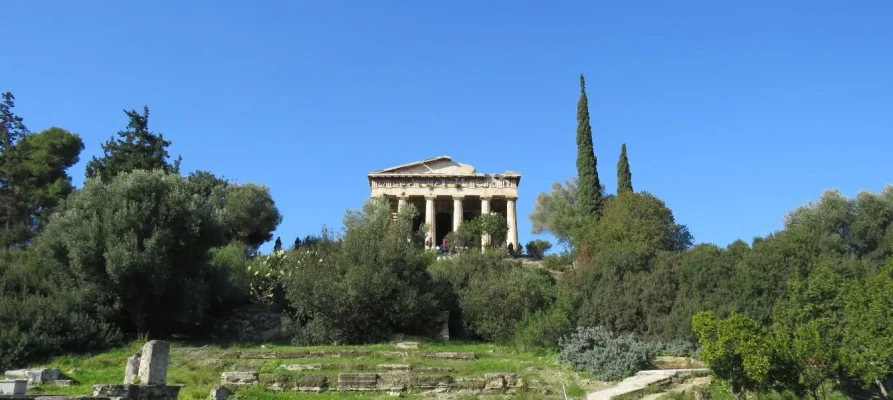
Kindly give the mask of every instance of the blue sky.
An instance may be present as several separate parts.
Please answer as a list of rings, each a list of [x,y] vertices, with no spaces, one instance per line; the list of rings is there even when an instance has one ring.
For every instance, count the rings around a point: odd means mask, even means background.
[[[879,191],[890,182],[893,163],[893,1],[783,1],[710,2],[702,1],[403,2],[331,1],[164,1],[140,2],[4,0],[4,62],[0,64],[0,90],[15,93],[18,111],[33,132],[55,125],[80,134],[87,145],[80,162],[70,172],[80,186],[86,161],[102,151],[99,145],[128,123],[121,109],[151,107],[150,127],[174,142],[170,152],[183,155],[183,170],[205,169],[234,180],[268,185],[285,219],[277,232],[287,244],[296,236],[319,232],[320,226],[340,227],[344,210],[359,207],[369,194],[365,173],[381,168],[445,154],[485,172],[519,171],[523,174],[518,205],[521,241],[532,239],[528,218],[536,196],[554,182],[575,176],[575,136],[579,73],[586,74],[599,175],[612,193],[616,186],[616,164],[621,143],[627,143],[635,189],[649,191],[666,201],[679,221],[688,225],[697,241],[725,245],[739,238],[749,240],[781,228],[783,214],[834,187],[851,196],[862,190]]]

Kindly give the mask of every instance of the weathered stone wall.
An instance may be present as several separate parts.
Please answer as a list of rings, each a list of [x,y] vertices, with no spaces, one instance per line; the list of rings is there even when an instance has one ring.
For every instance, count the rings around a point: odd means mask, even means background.
[[[285,336],[281,328],[281,314],[269,307],[261,305],[250,305],[234,310],[217,325],[216,333],[220,338],[241,341],[258,341],[265,342],[276,341],[284,338]]]

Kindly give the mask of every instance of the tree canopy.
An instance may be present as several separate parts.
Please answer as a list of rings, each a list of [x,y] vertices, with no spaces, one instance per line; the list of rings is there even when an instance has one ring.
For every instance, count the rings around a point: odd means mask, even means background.
[[[169,155],[167,149],[173,142],[164,139],[163,135],[149,132],[149,107],[144,105],[142,113],[132,110],[123,110],[128,119],[127,129],[117,132],[118,139],[112,138],[102,145],[103,157],[94,157],[87,165],[85,175],[89,178],[97,176],[104,180],[110,179],[120,173],[138,170],[149,170],[160,169],[166,172],[179,172],[181,157],[172,162],[168,161]]]

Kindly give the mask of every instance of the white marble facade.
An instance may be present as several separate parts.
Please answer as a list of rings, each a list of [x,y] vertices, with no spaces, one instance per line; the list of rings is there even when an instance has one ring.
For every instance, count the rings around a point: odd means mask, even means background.
[[[431,248],[440,244],[446,234],[457,229],[461,223],[482,214],[496,213],[504,216],[509,228],[505,245],[511,244],[514,249],[518,248],[518,236],[516,203],[521,174],[510,171],[500,174],[479,173],[471,165],[455,162],[448,156],[438,157],[379,170],[368,174],[368,179],[372,198],[383,197],[389,199],[395,212],[407,204],[413,204],[420,213],[419,223],[424,222],[428,227],[427,238]]]

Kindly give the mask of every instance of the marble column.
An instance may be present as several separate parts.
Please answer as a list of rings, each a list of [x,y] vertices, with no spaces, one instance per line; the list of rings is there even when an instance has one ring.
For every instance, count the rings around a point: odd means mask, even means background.
[[[490,214],[490,205],[491,197],[481,197],[481,215]],[[490,235],[482,235],[481,239],[482,247],[487,247],[490,243]]]
[[[435,248],[437,244],[435,243],[436,239],[435,232],[436,232],[435,221],[436,221],[435,214],[435,201],[436,197],[432,196],[426,196],[426,205],[425,222],[428,228],[426,242],[429,238],[431,245],[427,248],[431,249]]]
[[[463,220],[463,204],[462,204],[464,196],[453,196],[453,232],[458,231],[459,227]]]
[[[512,244],[513,251],[517,251],[519,246],[518,239],[518,234],[516,212],[516,207],[515,198],[507,198],[507,205],[506,212],[508,229],[507,238],[507,242]]]
[[[407,198],[405,197],[398,197],[398,213],[402,211],[405,207],[407,204]]]

